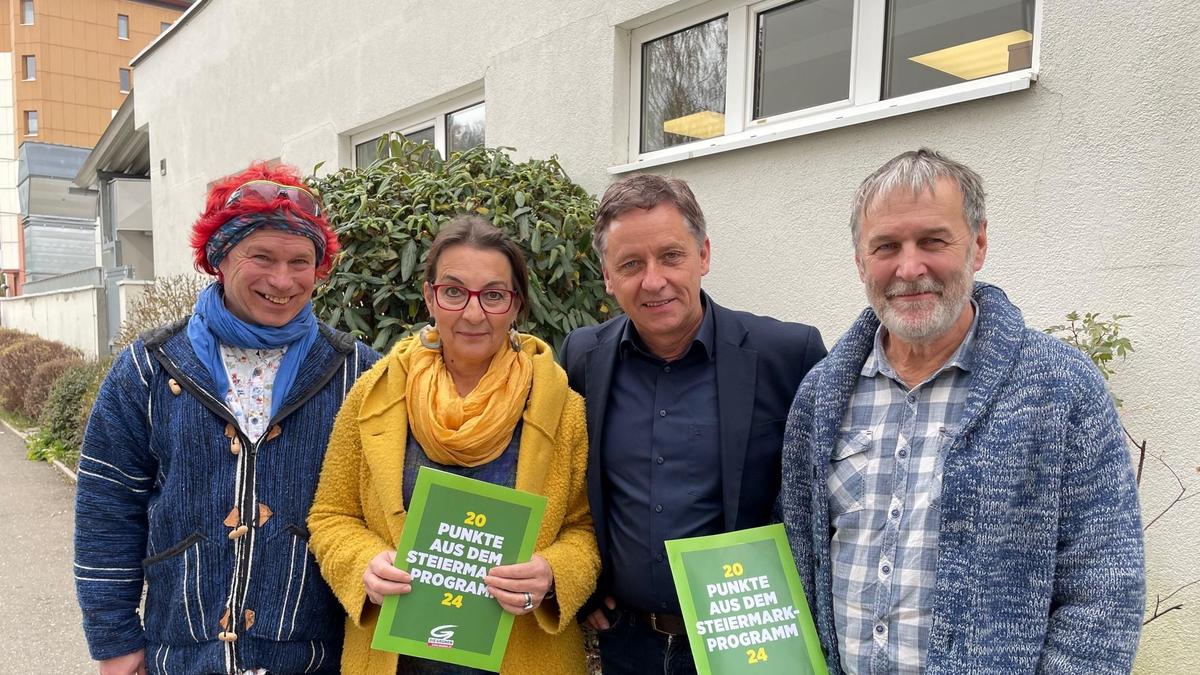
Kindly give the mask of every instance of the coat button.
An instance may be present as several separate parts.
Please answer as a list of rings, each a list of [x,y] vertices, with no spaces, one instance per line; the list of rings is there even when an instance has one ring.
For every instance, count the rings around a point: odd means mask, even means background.
[[[169,388],[173,395],[179,396],[182,391],[181,387],[175,379],[172,378],[168,380],[168,384]]]
[[[227,631],[222,631],[218,633],[218,640],[225,642],[235,642],[238,638],[235,632]]]
[[[241,449],[241,445],[240,438],[235,435],[231,440],[230,451],[235,456],[239,454]]]
[[[228,534],[228,539],[235,540],[247,534],[248,530],[248,526],[243,524],[235,528]]]

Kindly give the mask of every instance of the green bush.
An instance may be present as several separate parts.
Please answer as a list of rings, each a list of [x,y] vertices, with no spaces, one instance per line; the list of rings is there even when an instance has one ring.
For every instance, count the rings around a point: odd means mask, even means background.
[[[58,378],[68,369],[82,363],[80,358],[69,356],[44,362],[36,367],[24,395],[23,406],[21,412],[32,419],[38,419],[41,415],[48,394]]]
[[[42,409],[39,421],[42,434],[68,448],[78,450],[81,444],[82,436],[99,383],[107,372],[108,366],[107,362],[77,361],[57,378],[50,390]]]
[[[27,458],[34,461],[46,461],[57,460],[72,467],[77,466],[79,452],[77,448],[71,448],[51,436],[43,430],[39,430],[27,439]]]
[[[328,280],[318,290],[313,303],[318,316],[331,325],[359,336],[381,351],[420,326],[427,318],[421,294],[424,262],[434,236],[449,219],[460,213],[474,213],[486,217],[524,249],[531,271],[530,319],[519,327],[557,346],[571,329],[600,322],[609,314],[601,271],[590,250],[591,230],[596,202],[583,188],[571,182],[555,158],[514,163],[502,149],[478,148],[454,154],[445,161],[426,147],[398,136],[390,142],[390,155],[366,168],[346,169],[309,181],[320,192],[343,249]]]
[[[132,301],[126,318],[113,341],[114,351],[118,351],[129,345],[143,332],[171,322],[191,314],[200,291],[212,282],[211,278],[197,276],[193,274],[183,274],[155,278],[153,286],[147,287],[143,293]]]
[[[37,367],[46,362],[67,357],[81,358],[79,352],[61,343],[44,340],[40,338],[31,336],[11,343],[0,351],[0,406],[9,410],[23,413],[25,393],[29,387]]]

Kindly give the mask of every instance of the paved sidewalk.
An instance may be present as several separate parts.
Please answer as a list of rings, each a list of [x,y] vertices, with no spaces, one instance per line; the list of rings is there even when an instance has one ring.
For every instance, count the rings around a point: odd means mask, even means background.
[[[72,542],[74,487],[49,465],[26,460],[24,442],[6,427],[0,424],[0,632],[0,673],[59,674],[81,674],[97,672],[88,656],[80,625],[80,614],[74,595]]]

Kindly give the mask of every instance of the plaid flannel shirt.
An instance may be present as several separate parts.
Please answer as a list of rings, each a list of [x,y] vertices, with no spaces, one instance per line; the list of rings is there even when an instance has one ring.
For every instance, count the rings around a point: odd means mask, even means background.
[[[937,565],[943,453],[955,436],[969,388],[973,341],[978,323],[978,308],[965,340],[944,365],[910,391],[889,364],[882,346],[883,326],[876,332],[874,348],[862,369],[839,434],[828,476],[833,608],[842,667],[846,673],[920,673],[923,669],[928,648]]]

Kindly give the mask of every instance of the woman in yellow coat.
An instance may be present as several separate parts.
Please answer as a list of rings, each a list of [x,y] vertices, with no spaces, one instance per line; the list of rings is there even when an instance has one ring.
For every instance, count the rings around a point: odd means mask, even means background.
[[[335,422],[310,518],[311,545],[322,573],[348,613],[341,671],[346,675],[366,674],[466,672],[470,670],[369,648],[383,596],[410,592],[411,577],[393,564],[417,470],[424,465],[546,496],[548,501],[531,562],[494,567],[484,580],[497,603],[516,616],[500,673],[585,673],[582,636],[574,615],[593,590],[600,565],[586,495],[587,440],[584,407],[545,342],[511,328],[528,306],[528,269],[519,248],[485,220],[467,216],[454,219],[441,230],[429,251],[423,297],[437,327],[401,342],[355,384]]]

